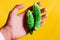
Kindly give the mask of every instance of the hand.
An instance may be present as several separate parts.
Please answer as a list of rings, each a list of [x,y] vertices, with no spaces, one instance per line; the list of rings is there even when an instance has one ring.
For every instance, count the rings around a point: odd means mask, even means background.
[[[22,5],[18,5],[14,7],[12,11],[10,12],[6,23],[4,28],[6,28],[10,30],[11,34],[13,39],[21,37],[29,33],[28,30],[27,26],[26,25],[26,19],[25,21],[26,17],[26,14],[28,10],[32,10],[32,6],[25,10],[25,11],[18,15],[16,15],[17,11],[23,8],[24,7],[23,3]],[[42,20],[47,17],[47,14],[43,14],[45,15],[42,15]],[[41,10],[42,13],[46,11],[46,9],[44,8],[42,9]],[[42,21],[40,25],[42,25],[40,26],[44,25],[44,21]],[[38,5],[41,6],[41,3],[39,2],[38,1]],[[8,27],[7,28],[7,26],[8,26]]]

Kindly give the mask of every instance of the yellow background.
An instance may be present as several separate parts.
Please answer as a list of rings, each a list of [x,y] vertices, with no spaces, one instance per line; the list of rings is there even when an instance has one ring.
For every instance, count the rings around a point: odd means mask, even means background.
[[[5,24],[9,13],[12,8],[13,10],[13,8],[15,5],[24,3],[25,5],[25,6],[22,10],[18,11],[21,12],[28,8],[30,6],[36,1],[37,2],[42,2],[43,5],[40,7],[42,8],[46,7],[47,8],[47,12],[46,13],[48,14],[48,18],[46,20],[45,18],[46,24],[45,25],[35,32],[34,31],[33,35],[28,34],[28,35],[18,39],[19,40],[60,40],[60,24],[59,26],[60,22],[60,0],[0,0],[0,27],[1,27]]]

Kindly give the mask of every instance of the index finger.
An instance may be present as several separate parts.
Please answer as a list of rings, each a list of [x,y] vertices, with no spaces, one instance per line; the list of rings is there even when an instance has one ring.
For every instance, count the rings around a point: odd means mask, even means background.
[[[28,10],[32,10],[33,8],[33,6],[32,6],[28,8]],[[40,2],[36,3],[40,6],[43,4]]]

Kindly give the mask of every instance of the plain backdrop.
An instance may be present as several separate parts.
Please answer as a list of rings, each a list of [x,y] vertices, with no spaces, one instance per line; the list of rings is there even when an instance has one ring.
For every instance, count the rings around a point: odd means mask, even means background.
[[[31,35],[29,34],[21,38],[17,39],[18,40],[60,40],[60,0],[0,0],[0,28],[3,27],[4,24],[6,23],[9,12],[13,9],[15,5],[20,4],[25,4],[25,7],[23,9],[19,10],[17,14],[21,13],[22,12],[30,6],[32,6],[34,2],[42,2],[42,4],[41,8],[45,8],[43,7],[47,8],[47,12],[44,12],[48,14],[48,18],[47,18],[44,20],[46,23],[44,26],[40,27],[40,29],[34,32],[33,35]]]

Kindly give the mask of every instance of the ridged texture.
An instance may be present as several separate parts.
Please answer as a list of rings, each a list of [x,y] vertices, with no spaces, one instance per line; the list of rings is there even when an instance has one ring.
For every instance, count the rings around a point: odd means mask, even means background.
[[[32,12],[33,11],[28,10],[27,15],[27,26],[30,33],[31,35],[33,31],[32,30],[34,26],[34,18]]]
[[[37,30],[40,26],[41,14],[40,8],[38,4],[35,2],[33,6],[33,10],[34,20],[34,29]]]

